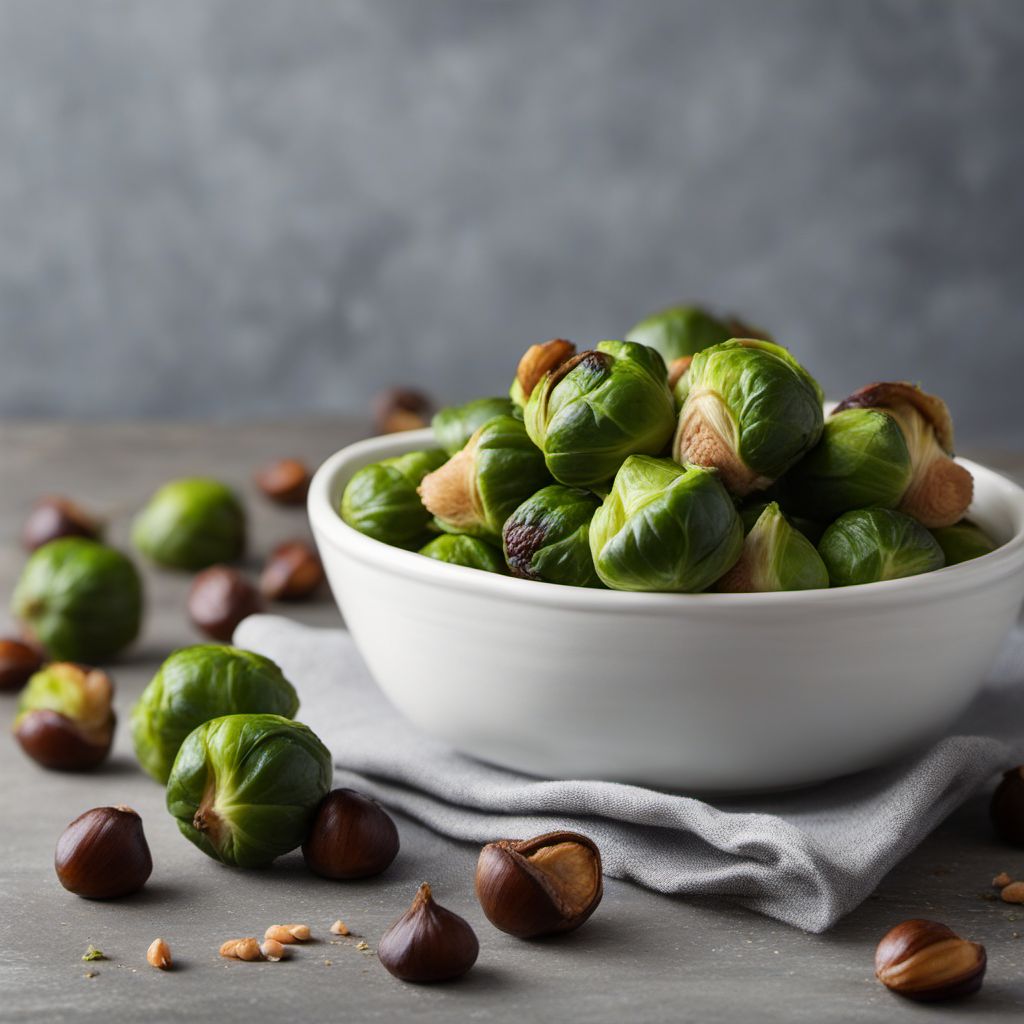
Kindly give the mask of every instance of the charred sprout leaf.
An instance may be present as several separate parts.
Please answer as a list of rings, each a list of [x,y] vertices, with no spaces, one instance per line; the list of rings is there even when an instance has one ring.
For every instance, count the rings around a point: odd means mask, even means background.
[[[436,560],[504,575],[506,568],[500,550],[492,544],[478,538],[464,535],[444,534],[433,539],[420,550],[420,554]]]
[[[695,592],[704,590],[731,568],[741,553],[743,542],[742,524],[731,499],[715,473],[696,466],[680,466],[669,460],[633,455],[624,462],[607,497],[595,514],[590,529],[591,550],[598,575],[607,586],[621,590]]]
[[[667,364],[734,338],[760,338],[771,340],[767,333],[749,326],[734,318],[720,318],[697,306],[681,305],[665,309],[642,320],[627,333],[625,339],[652,347],[659,352]]]
[[[931,533],[942,549],[945,559],[946,565],[956,565],[995,551],[998,545],[977,525],[966,519],[950,526],[933,529]]]
[[[426,541],[432,517],[420,500],[417,489],[424,477],[445,463],[445,453],[440,449],[412,452],[363,467],[354,474],[346,487],[341,504],[340,513],[343,520],[356,530],[384,543],[406,548],[418,548]]]
[[[675,406],[667,385],[667,372],[661,356],[651,348],[629,342],[603,341],[593,350],[579,354],[544,376],[533,390],[524,415],[529,436],[543,451],[550,473],[564,485],[592,488],[608,482],[629,454],[660,454],[666,447],[674,426]]]
[[[431,425],[436,442],[451,457],[464,447],[476,430],[495,417],[503,415],[513,415],[516,408],[511,399],[500,397],[474,399],[465,405],[444,408],[434,415]]]
[[[767,487],[786,472],[817,443],[823,428],[822,393],[815,381],[784,348],[766,341],[735,339],[698,353],[676,388],[682,404],[672,455],[680,464],[689,463],[718,469],[727,488],[739,497]]]
[[[180,649],[169,656],[147,686],[133,710],[131,724],[136,756],[144,770],[159,782],[166,783],[179,748],[191,731],[210,719],[242,713],[268,713],[292,719],[299,707],[298,695],[276,664],[264,656],[227,646],[207,644]]]
[[[821,589],[829,587],[829,577],[825,565],[811,541],[790,523],[782,513],[777,503],[773,502],[766,506],[746,536],[739,561],[716,583],[715,589],[724,592],[763,592]]]
[[[208,855],[224,863],[244,867],[261,867],[302,844],[317,806],[330,789],[332,770],[330,753],[308,727],[279,716],[263,714],[239,714],[214,719],[199,726],[184,741],[175,760],[167,786],[167,806],[185,836]]]
[[[418,490],[423,504],[434,516],[437,526],[445,532],[474,536],[495,542],[500,541],[502,527],[509,514],[529,495],[549,481],[542,454],[529,439],[522,421],[510,416],[499,416],[478,428],[465,447],[438,469],[424,477]]]
[[[895,510],[874,508],[851,511],[844,514],[826,529],[818,548],[833,586],[847,586],[902,578],[932,571],[943,567],[945,560],[941,547],[927,529],[908,515]]]
[[[506,521],[503,531],[504,557],[513,575],[524,578],[581,587],[600,587],[601,583],[594,567],[589,541],[590,522],[602,501],[590,492],[561,485],[549,485],[528,498]]]

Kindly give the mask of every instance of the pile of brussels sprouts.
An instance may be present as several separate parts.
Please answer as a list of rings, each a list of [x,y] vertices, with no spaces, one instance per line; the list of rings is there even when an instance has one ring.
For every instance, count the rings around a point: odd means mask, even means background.
[[[953,459],[953,427],[945,402],[906,382],[873,383],[855,392],[824,418],[821,387],[789,352],[756,330],[693,307],[675,307],[644,320],[621,341],[602,341],[586,352],[559,338],[526,350],[507,397],[484,398],[438,412],[431,423],[437,447],[384,460],[356,471],[344,491],[339,512],[345,523],[372,538],[454,564],[563,585],[661,592],[757,592],[811,589],[876,582],[928,572],[987,553],[996,545],[979,527],[964,519],[974,493],[972,475]]]

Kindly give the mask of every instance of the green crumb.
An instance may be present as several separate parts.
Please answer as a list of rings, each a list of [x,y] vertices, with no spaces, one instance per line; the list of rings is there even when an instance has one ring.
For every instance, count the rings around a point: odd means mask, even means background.
[[[93,945],[91,943],[82,957],[82,961],[94,961],[107,959],[104,953]]]

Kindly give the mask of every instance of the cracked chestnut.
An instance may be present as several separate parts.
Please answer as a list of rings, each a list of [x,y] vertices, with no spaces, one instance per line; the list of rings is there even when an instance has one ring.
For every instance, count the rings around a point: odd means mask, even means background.
[[[152,860],[140,817],[133,809],[123,806],[94,808],[82,814],[68,825],[58,841],[55,854],[55,869],[60,882],[67,890],[85,898],[110,899],[129,895],[142,888],[152,872]]]
[[[307,838],[302,847],[302,853],[309,868],[317,874],[330,879],[356,879],[380,874],[390,866],[399,851],[399,836],[394,821],[377,802],[353,790],[343,788],[332,791],[321,802],[314,816]]]
[[[884,936],[877,948],[875,959],[875,971],[877,979],[890,990],[902,996],[919,1001],[938,1001],[957,998],[974,993],[981,987],[986,967],[986,951],[982,945],[963,939],[942,923],[921,919],[912,919],[897,925]]]

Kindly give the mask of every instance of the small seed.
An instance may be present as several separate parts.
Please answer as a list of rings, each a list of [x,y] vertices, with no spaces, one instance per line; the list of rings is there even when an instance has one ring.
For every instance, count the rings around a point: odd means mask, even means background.
[[[1003,888],[1000,894],[1002,900],[1008,903],[1019,904],[1024,904],[1024,882],[1013,882]]]
[[[295,943],[297,939],[286,925],[272,925],[266,929],[264,938],[268,940],[273,940],[286,945]]]
[[[261,954],[259,942],[255,937],[245,937],[247,938],[229,940],[220,946],[220,955],[227,958],[234,958],[247,961],[255,961],[261,959]]]
[[[333,934],[343,936],[349,936],[351,933],[348,927],[343,921],[339,919],[334,922],[330,927],[330,932]]]
[[[1011,884],[1014,880],[1005,872],[1001,872],[993,878],[992,885],[996,888],[1002,889]]]
[[[286,956],[285,945],[274,939],[265,939],[260,948],[263,955],[268,960],[272,962],[278,962]]]
[[[169,970],[172,966],[172,958],[170,949],[166,941],[161,938],[156,938],[151,944],[147,951],[146,958],[148,963],[155,968],[163,970]]]

